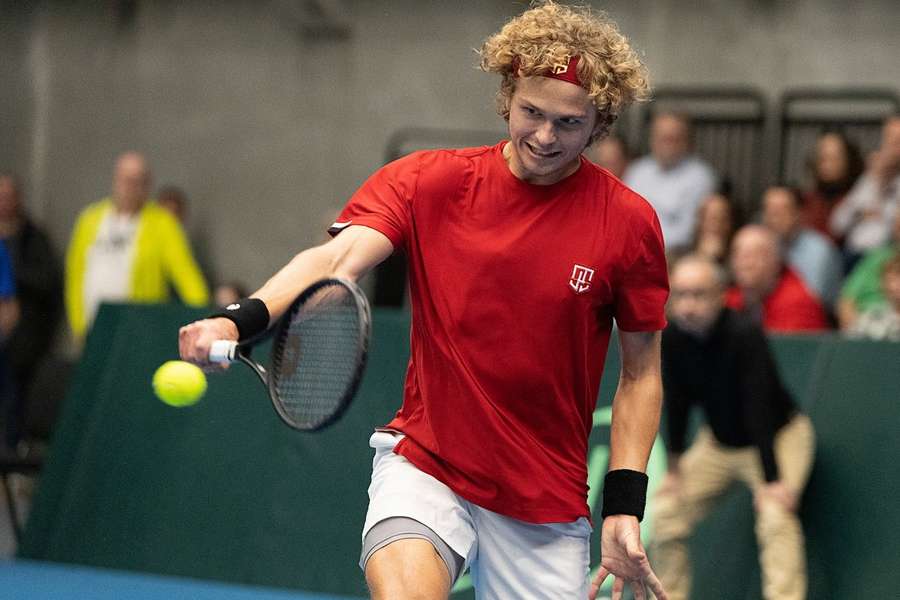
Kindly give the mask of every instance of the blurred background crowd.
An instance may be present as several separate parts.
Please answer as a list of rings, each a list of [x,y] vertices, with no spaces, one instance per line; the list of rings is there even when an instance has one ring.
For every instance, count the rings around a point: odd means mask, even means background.
[[[504,134],[491,103],[496,81],[473,70],[472,47],[518,7],[504,2],[473,3],[462,11],[437,2],[230,2],[216,9],[202,2],[158,3],[120,0],[95,4],[41,2],[3,3],[0,36],[4,144],[0,148],[0,373],[5,421],[4,446],[16,448],[29,400],[61,385],[102,302],[226,304],[248,293],[298,249],[323,240],[324,229],[355,187],[384,161],[421,147],[491,144]],[[644,53],[656,86],[655,101],[622,115],[612,135],[585,152],[650,201],[659,215],[671,258],[696,251],[729,269],[728,306],[749,313],[771,333],[839,331],[843,335],[900,341],[900,128],[895,3],[873,1],[860,8],[802,1],[785,5],[758,2],[691,5],[670,1],[641,3],[610,2],[603,5]],[[403,306],[403,266],[394,260],[366,283],[377,304]]]
[[[154,2],[119,0],[92,3],[0,0],[0,324],[0,458],[22,461],[43,453],[76,364],[103,303],[181,303],[194,307],[224,306],[250,293],[298,250],[320,242],[346,199],[379,166],[416,149],[494,144],[506,134],[494,107],[497,79],[476,71],[473,48],[524,5],[504,0],[452,3],[435,0],[310,0]],[[701,2],[615,0],[590,4],[609,13],[646,59],[655,91],[652,102],[626,110],[609,135],[584,153],[651,202],[659,216],[671,265],[684,256],[702,255],[720,264],[727,278],[725,304],[749,316],[773,336],[815,334],[900,342],[900,5],[894,0],[851,3],[739,1]],[[404,258],[395,255],[362,282],[377,307],[406,308]]]

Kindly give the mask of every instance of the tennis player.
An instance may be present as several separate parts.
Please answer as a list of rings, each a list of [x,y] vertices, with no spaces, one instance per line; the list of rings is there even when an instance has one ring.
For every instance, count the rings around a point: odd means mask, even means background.
[[[352,197],[330,230],[334,240],[300,253],[258,291],[219,317],[196,322],[180,330],[181,357],[204,365],[213,339],[246,339],[279,317],[303,288],[324,276],[357,279],[397,250],[407,255],[412,309],[411,352],[401,410],[369,440],[375,451],[361,561],[373,599],[445,599],[457,577],[469,567],[478,598],[500,600],[593,598],[608,575],[614,575],[614,599],[630,584],[636,598],[666,597],[641,545],[639,523],[644,511],[647,460],[658,426],[661,399],[660,338],[668,289],[663,240],[657,218],[650,205],[607,172],[582,157],[583,150],[604,136],[624,105],[647,96],[646,69],[616,26],[604,16],[546,1],[512,19],[480,48],[482,70],[500,74],[499,112],[508,123],[509,139],[490,147],[416,152],[379,169]],[[601,543],[602,567],[592,586],[588,579],[591,524],[586,498],[588,436],[614,318],[620,330],[622,369],[613,407],[610,468],[605,480]]]

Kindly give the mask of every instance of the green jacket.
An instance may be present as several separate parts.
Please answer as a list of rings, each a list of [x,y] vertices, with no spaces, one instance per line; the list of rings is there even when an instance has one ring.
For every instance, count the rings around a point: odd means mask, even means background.
[[[893,256],[900,253],[900,243],[869,250],[849,274],[841,291],[841,298],[852,301],[857,311],[861,312],[886,303],[881,281],[883,265]]]
[[[134,263],[132,268],[129,300],[138,303],[160,303],[170,300],[169,287],[170,282],[182,300],[189,305],[202,306],[209,304],[209,289],[193,256],[187,239],[178,221],[169,212],[152,201],[147,201],[140,212],[135,244]],[[105,198],[88,206],[78,217],[66,255],[65,284],[65,301],[68,318],[74,335],[79,339],[83,336],[88,326],[84,303],[84,279],[86,274],[88,253],[96,238],[101,223],[113,206],[111,198]]]

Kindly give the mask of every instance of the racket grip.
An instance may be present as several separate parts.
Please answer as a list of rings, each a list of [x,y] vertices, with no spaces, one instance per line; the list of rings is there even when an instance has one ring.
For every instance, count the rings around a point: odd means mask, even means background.
[[[209,363],[229,363],[234,362],[236,355],[237,342],[229,340],[216,340],[210,345],[209,358]]]

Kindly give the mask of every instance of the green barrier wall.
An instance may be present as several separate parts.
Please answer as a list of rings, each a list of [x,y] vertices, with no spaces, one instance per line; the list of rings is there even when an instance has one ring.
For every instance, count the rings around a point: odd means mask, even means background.
[[[364,582],[357,566],[371,455],[366,441],[373,427],[387,421],[399,404],[408,352],[408,320],[402,312],[376,312],[369,366],[359,396],[342,421],[324,433],[301,434],[282,426],[254,375],[240,366],[211,379],[208,395],[197,406],[174,410],[154,399],[149,378],[160,363],[176,356],[176,328],[199,315],[183,308],[107,306],[100,312],[66,402],[20,550],[22,557],[365,596]],[[895,464],[900,457],[897,402],[900,388],[900,345],[842,341],[826,337],[773,339],[773,347],[786,382],[812,417],[819,436],[819,454],[802,511],[808,538],[812,598],[893,598],[900,587],[900,541],[892,532],[900,528],[900,487]],[[736,488],[698,531],[693,542],[696,599],[753,599],[761,597],[749,492]],[[608,452],[608,405],[615,387],[620,362],[613,342],[601,390],[589,458],[592,483],[600,483]],[[666,465],[660,442],[656,443],[650,467],[652,489]],[[464,579],[455,598],[473,598]],[[644,533],[652,529],[653,505],[649,503]],[[590,501],[597,498],[598,485],[593,485]]]

